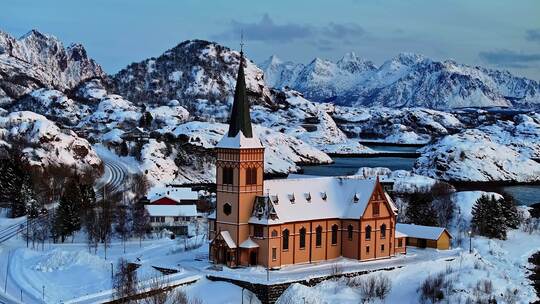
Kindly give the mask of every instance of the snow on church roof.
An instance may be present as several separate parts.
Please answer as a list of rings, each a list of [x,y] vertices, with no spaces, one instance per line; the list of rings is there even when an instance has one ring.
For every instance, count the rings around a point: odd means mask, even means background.
[[[396,226],[396,231],[409,237],[425,239],[434,240],[438,240],[441,235],[446,229],[441,227],[436,227],[419,225],[409,224],[398,223]]]
[[[326,218],[357,219],[362,216],[376,185],[376,180],[369,180],[356,176],[350,176],[348,177],[324,177],[305,179],[286,179],[266,180],[264,187],[266,189],[275,211],[275,217],[257,217],[257,210],[248,222],[255,224],[277,224],[281,223]]]
[[[223,238],[229,248],[232,249],[236,248],[236,244],[235,243],[231,237],[228,231],[221,231],[220,234]]]
[[[244,136],[242,132],[243,131],[239,131],[235,137],[228,137],[226,133],[216,146],[216,148],[230,148],[234,149],[243,148],[263,148],[262,144],[258,137],[254,135],[253,137],[249,138]]]
[[[258,244],[254,242],[250,237],[240,244],[240,248],[258,248],[259,246]]]

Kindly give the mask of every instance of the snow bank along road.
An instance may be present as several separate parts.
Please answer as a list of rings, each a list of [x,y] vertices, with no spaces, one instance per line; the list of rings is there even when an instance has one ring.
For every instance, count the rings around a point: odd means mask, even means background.
[[[128,170],[125,165],[120,161],[111,157],[105,155],[99,154],[104,163],[104,173],[102,177],[97,181],[95,186],[96,196],[98,200],[102,198],[103,192],[105,186],[109,192],[115,192],[121,190],[128,177]]]

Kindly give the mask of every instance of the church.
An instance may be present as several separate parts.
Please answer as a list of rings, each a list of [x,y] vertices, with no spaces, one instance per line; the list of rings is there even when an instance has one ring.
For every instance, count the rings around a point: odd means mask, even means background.
[[[216,177],[217,195],[216,212],[209,217],[210,260],[217,264],[222,264],[231,267],[259,265],[276,270],[286,265],[317,262],[342,257],[364,261],[389,258],[406,251],[406,236],[395,231],[397,210],[389,195],[385,192],[378,179],[364,179],[356,176],[344,177],[325,177],[271,180],[264,180],[264,147],[252,129],[249,104],[246,94],[246,87],[243,63],[244,57],[241,51],[237,80],[228,131],[216,146]]]

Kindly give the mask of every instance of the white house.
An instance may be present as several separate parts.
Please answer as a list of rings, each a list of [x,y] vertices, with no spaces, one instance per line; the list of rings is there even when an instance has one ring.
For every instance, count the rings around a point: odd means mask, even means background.
[[[196,224],[197,214],[196,205],[144,205],[150,216],[151,225],[154,231],[159,231],[166,229],[177,235],[188,235],[193,234],[192,227]]]

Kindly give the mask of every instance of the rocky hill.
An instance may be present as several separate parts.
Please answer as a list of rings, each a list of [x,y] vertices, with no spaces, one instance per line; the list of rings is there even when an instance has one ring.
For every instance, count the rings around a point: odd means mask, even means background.
[[[463,65],[451,60],[439,61],[415,54],[403,53],[377,67],[372,62],[361,59],[351,52],[337,62],[316,58],[307,65],[288,62],[283,62],[274,56],[261,64],[268,84],[273,87],[289,87],[301,92],[309,99],[321,102],[326,101],[349,106],[382,106],[398,108],[405,107],[423,107],[435,109],[447,109],[465,107],[490,107],[495,106],[528,108],[540,106],[540,82],[515,76],[507,72]]]
[[[59,39],[53,36],[40,33],[35,29],[17,39],[4,32],[0,31],[0,106],[4,107],[12,105],[20,98],[36,89],[43,88],[56,89],[64,92],[73,89],[83,81],[95,78],[105,78],[106,76],[101,67],[93,60],[89,58],[83,46],[77,43],[65,48]]]
[[[221,116],[227,112],[235,86],[240,54],[228,48],[215,43],[199,40],[192,40],[183,42],[156,58],[147,59],[141,62],[131,64],[113,76],[116,92],[137,104],[165,104],[172,100],[178,100],[182,106],[195,115],[204,116],[208,115]],[[247,59],[245,69],[248,98],[255,103],[272,104],[271,94],[263,79],[263,72],[254,63]]]

